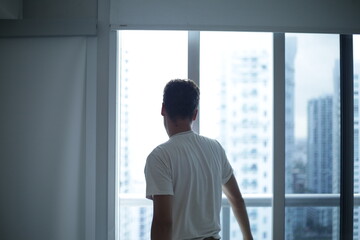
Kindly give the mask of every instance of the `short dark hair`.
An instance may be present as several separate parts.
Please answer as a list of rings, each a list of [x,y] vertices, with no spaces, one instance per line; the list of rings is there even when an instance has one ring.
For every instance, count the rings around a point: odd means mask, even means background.
[[[194,81],[187,79],[175,79],[168,82],[164,89],[163,97],[163,101],[166,111],[171,120],[181,119],[192,118],[195,110],[196,110],[199,104],[199,97],[200,93],[199,88]]]

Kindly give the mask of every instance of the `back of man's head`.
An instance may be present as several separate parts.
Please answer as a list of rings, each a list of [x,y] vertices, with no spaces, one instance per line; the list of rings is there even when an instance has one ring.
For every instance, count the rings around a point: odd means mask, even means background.
[[[166,111],[168,115],[172,120],[181,119],[192,118],[199,104],[199,98],[200,92],[198,87],[195,82],[191,80],[175,79],[168,82],[164,89],[163,100],[164,105]]]

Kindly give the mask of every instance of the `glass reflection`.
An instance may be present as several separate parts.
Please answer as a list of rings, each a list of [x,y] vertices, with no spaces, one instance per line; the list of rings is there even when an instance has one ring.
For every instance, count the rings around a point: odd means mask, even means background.
[[[292,221],[291,223],[293,227],[291,238],[287,237],[286,239],[301,240],[326,240],[339,239],[333,237],[339,235],[339,228],[332,228],[332,213],[340,211],[338,207],[286,207],[287,212],[293,213],[293,217],[296,218],[296,221]],[[287,221],[291,221],[288,217]],[[330,212],[330,216],[328,215]],[[316,231],[313,230],[316,229]]]

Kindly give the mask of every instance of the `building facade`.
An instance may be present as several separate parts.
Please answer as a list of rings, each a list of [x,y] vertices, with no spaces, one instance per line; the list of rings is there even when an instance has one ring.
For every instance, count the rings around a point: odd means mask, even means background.
[[[308,102],[308,129],[307,150],[306,187],[308,192],[313,193],[332,193],[333,189],[332,183],[333,177],[333,125],[333,96],[326,96],[313,99]],[[333,220],[332,219],[332,209],[328,208],[317,208],[309,207],[306,212],[307,222],[307,226],[312,233],[319,237],[331,237]]]
[[[237,177],[242,193],[272,193],[272,171],[268,170],[272,168],[272,95],[271,88],[272,84],[270,60],[272,56],[265,50],[251,50],[247,51],[236,51],[224,55],[222,61],[223,65],[218,80],[220,99],[218,108],[220,109],[220,134],[219,139],[223,145]],[[271,210],[259,208],[248,208],[252,231],[255,239],[271,239]],[[233,239],[240,238],[241,233],[234,217],[230,223],[231,227],[230,238]]]

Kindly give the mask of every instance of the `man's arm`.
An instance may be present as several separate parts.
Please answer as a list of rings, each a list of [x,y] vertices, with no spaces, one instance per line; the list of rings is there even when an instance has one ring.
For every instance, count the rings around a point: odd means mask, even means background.
[[[153,217],[151,229],[151,239],[154,240],[171,240],[172,232],[172,205],[173,197],[170,195],[154,195],[153,198]]]
[[[251,235],[250,225],[248,217],[244,200],[242,197],[241,193],[234,175],[233,174],[227,183],[223,185],[223,191],[227,197],[229,201],[235,216],[240,227],[243,235],[244,240],[253,240],[252,233]]]

